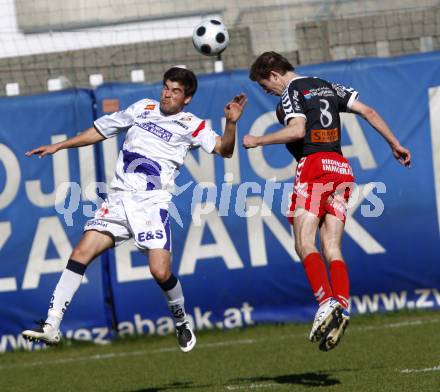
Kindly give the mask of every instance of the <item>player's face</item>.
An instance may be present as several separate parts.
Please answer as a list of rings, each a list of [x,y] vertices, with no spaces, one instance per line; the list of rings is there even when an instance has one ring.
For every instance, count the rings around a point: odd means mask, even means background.
[[[263,89],[267,94],[280,96],[283,92],[285,88],[285,86],[279,74],[272,72],[269,77],[270,78],[264,79],[259,79],[258,83]]]
[[[164,114],[169,115],[173,115],[178,113],[182,111],[183,107],[191,101],[191,97],[186,97],[185,94],[183,85],[179,82],[172,81],[166,80],[163,85],[160,100],[160,109]]]

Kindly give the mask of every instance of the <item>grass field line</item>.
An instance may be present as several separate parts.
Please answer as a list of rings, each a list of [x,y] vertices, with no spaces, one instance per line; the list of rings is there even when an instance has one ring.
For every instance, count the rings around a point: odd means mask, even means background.
[[[276,387],[279,388],[281,384],[277,383],[263,383],[261,384],[257,384],[241,385],[233,386],[229,385],[224,387],[228,390],[234,390],[247,389],[245,390],[251,389],[268,388],[272,388]]]
[[[429,368],[415,369],[406,369],[400,370],[400,373],[416,373],[427,372],[436,371],[440,371],[440,365],[438,366],[433,367]]]
[[[89,361],[110,359],[124,357],[146,355],[159,354],[178,351],[178,347],[164,347],[159,349],[130,351],[124,352],[112,352],[101,354],[74,357],[40,361],[36,361],[25,363],[21,363],[6,365],[0,365],[0,370],[5,370],[17,368],[21,368],[53,365],[84,361]],[[197,349],[206,349],[231,346],[236,345],[246,345],[276,340],[301,338],[305,338],[306,334],[301,333],[258,339],[243,339],[229,340],[213,343],[202,343],[197,345]],[[359,331],[359,332],[389,328],[399,328],[426,324],[440,322],[440,318],[434,318],[432,319],[407,321],[371,326],[358,326],[350,328],[350,332]],[[406,369],[406,372],[415,371],[429,371],[421,369]],[[436,368],[431,368],[436,370]]]
[[[368,326],[356,327],[352,328],[352,329],[364,331],[374,330],[386,328],[398,328],[408,326],[412,326],[425,324],[430,323],[440,322],[440,318],[434,318],[432,319],[422,320],[406,321],[384,324],[380,326]]]
[[[37,361],[26,363],[7,365],[0,365],[0,370],[29,367],[53,365],[76,362],[109,359],[132,356],[159,354],[178,351],[178,347],[172,346],[174,347],[168,347],[152,350],[142,350],[122,352],[111,352],[109,353],[75,357],[58,359],[54,360]],[[253,344],[258,341],[255,339],[240,339],[238,340],[234,340],[212,343],[198,344],[196,348],[215,348],[225,346],[249,344]]]

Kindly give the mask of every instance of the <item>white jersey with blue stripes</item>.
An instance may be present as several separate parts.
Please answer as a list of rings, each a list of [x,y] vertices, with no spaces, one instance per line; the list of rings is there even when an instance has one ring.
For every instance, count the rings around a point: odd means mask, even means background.
[[[183,163],[189,149],[201,146],[205,152],[211,153],[215,146],[216,133],[206,125],[205,121],[188,112],[180,112],[174,115],[165,115],[160,111],[159,102],[149,99],[144,99],[133,104],[124,110],[100,117],[94,123],[96,130],[107,138],[113,137],[122,132],[126,132],[125,140],[122,149],[119,154],[115,174],[110,186],[114,191],[133,191],[166,190],[173,185],[176,172]]]

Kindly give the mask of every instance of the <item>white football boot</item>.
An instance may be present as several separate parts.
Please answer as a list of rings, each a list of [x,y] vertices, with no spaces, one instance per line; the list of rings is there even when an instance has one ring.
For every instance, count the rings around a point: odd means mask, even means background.
[[[309,337],[310,341],[317,342],[321,340],[321,338],[327,334],[334,321],[338,319],[340,311],[342,307],[340,303],[334,298],[330,298],[321,304],[316,314]]]
[[[328,333],[322,337],[319,347],[320,351],[328,351],[334,349],[339,343],[349,323],[350,318],[350,314],[348,310],[341,307],[338,313],[339,313],[338,317],[330,328]]]
[[[32,341],[40,341],[48,345],[55,345],[59,343],[61,339],[61,335],[60,330],[55,328],[51,325],[42,320],[38,322],[35,322],[39,325],[34,329],[26,330],[22,332],[22,336],[27,340]]]
[[[196,337],[191,328],[188,321],[185,321],[181,323],[176,323],[176,333],[179,347],[184,353],[191,351],[194,347],[196,343]]]

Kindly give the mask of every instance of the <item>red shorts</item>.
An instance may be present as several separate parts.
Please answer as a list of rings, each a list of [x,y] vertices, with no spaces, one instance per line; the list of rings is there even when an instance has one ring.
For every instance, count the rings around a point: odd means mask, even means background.
[[[302,158],[299,162],[297,166],[291,205],[288,218],[290,223],[293,224],[294,213],[296,209],[302,208],[321,218],[327,213],[335,216],[345,223],[346,216],[347,205],[354,183],[354,178],[352,169],[347,159],[335,152],[318,152]]]

